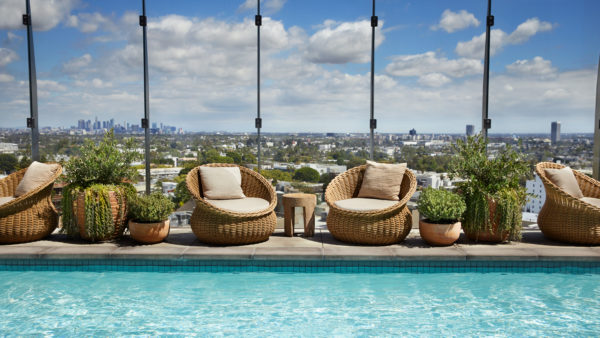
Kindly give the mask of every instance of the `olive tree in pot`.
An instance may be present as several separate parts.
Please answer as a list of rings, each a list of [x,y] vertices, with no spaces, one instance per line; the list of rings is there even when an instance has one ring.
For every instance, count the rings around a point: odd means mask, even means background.
[[[465,202],[460,196],[450,191],[444,190],[438,190],[428,187],[421,192],[419,199],[417,203],[420,214],[425,217],[419,221],[419,231],[422,238],[431,245],[442,246],[451,245],[459,238],[461,230],[461,217],[466,208]]]
[[[137,195],[131,196],[128,202],[130,218],[129,225],[130,236],[137,241],[142,243],[149,244],[158,243],[164,240],[168,236],[170,228],[168,216],[174,211],[174,204],[166,197],[158,192],[147,195]]]
[[[65,167],[65,180],[68,184],[63,191],[62,206],[63,213],[61,231],[71,236],[79,236],[90,241],[100,241],[109,240],[121,236],[126,225],[127,211],[127,197],[136,191],[129,182],[137,178],[137,171],[131,166],[132,162],[141,156],[135,151],[133,139],[126,139],[123,146],[119,146],[112,129],[104,134],[104,138],[97,144],[88,138],[83,145],[80,156],[71,158]]]
[[[465,180],[456,184],[458,193],[462,195],[466,203],[466,210],[463,216],[463,229],[468,238],[475,241],[493,242],[498,243],[508,240],[516,240],[520,239],[522,224],[522,208],[527,199],[526,188],[520,183],[532,174],[529,165],[524,159],[522,154],[518,152],[510,145],[501,148],[488,156],[486,149],[487,145],[484,136],[477,135],[464,140],[460,139],[452,146],[456,153],[450,165],[453,178],[457,176]]]

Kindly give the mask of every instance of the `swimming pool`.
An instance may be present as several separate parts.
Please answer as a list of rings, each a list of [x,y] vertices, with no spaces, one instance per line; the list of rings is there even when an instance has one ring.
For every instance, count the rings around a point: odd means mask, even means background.
[[[490,270],[495,272],[478,272],[473,269],[432,273],[424,272],[355,273],[351,271],[309,273],[303,272],[284,272],[280,269],[266,268],[256,272],[227,271],[223,272],[134,272],[105,270],[99,265],[91,271],[33,271],[44,269],[32,267],[23,271],[0,271],[0,335],[55,335],[62,336],[167,335],[304,336],[408,335],[507,335],[512,336],[567,335],[588,336],[600,333],[600,274],[578,267],[574,273],[548,272],[517,272]]]

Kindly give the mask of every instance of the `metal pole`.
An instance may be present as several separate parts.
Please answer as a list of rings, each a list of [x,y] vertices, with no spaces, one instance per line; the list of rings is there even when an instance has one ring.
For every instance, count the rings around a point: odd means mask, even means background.
[[[146,194],[150,194],[151,192],[150,154],[150,123],[149,100],[148,65],[147,38],[147,22],[145,0],[142,0],[143,13],[140,17],[140,25],[143,29],[143,52],[144,74],[144,119],[142,119],[142,127],[145,128],[145,172]]]
[[[490,27],[494,25],[494,16],[491,15],[491,0],[488,0],[488,5],[486,21],[486,36],[485,45],[484,66],[483,87],[482,110],[482,134],[485,139],[487,144],[488,135],[488,131],[491,127],[491,119],[488,118],[488,106],[489,86],[489,82],[490,42]]]
[[[255,120],[255,126],[257,129],[257,141],[258,145],[257,154],[257,165],[260,173],[261,167],[261,135],[260,133],[262,125],[262,120],[260,114],[260,27],[262,24],[262,17],[260,14],[260,0],[257,0],[257,14],[255,17],[255,24],[257,27],[257,117]]]
[[[29,73],[30,108],[30,118],[27,119],[27,127],[31,129],[32,133],[31,142],[31,154],[34,161],[40,161],[39,146],[38,112],[37,91],[37,83],[34,48],[31,13],[30,4],[30,0],[26,0],[26,13],[23,17],[23,24],[27,26],[28,51]]]
[[[373,160],[374,148],[374,131],[376,128],[377,122],[374,116],[374,82],[375,44],[375,29],[378,24],[378,18],[375,14],[375,0],[372,0],[372,11],[371,24],[372,30],[371,53],[371,83],[370,114],[370,159]]]
[[[593,179],[600,180],[600,56],[599,58],[597,80],[596,100],[595,113],[594,141],[593,146],[594,150]]]

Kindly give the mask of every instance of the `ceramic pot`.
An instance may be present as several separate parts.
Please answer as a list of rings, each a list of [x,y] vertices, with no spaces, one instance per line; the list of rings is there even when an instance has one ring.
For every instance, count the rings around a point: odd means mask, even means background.
[[[484,230],[470,231],[466,229],[463,229],[467,238],[472,241],[486,242],[493,243],[501,243],[507,241],[509,237],[510,233],[509,231],[498,231],[498,224],[494,221],[491,229]],[[490,219],[495,220],[495,214],[497,202],[492,200],[488,200],[489,205],[489,209]]]
[[[135,240],[141,243],[148,244],[158,243],[163,241],[169,234],[170,226],[169,219],[161,222],[146,223],[136,222],[130,219],[129,224],[129,229],[131,237]]]
[[[461,223],[457,222],[450,224],[440,224],[430,223],[425,219],[419,221],[419,231],[422,238],[429,244],[433,246],[445,246],[452,245],[459,238],[461,230]]]
[[[92,238],[87,233],[85,222],[85,192],[80,192],[74,202],[73,209],[76,222],[79,229],[80,235],[83,239],[98,241],[104,241],[114,239],[122,235],[126,224],[127,206],[127,202],[125,197],[123,197],[120,204],[115,191],[109,191],[109,198],[112,216],[115,227],[114,231],[111,233],[104,234],[100,237]]]

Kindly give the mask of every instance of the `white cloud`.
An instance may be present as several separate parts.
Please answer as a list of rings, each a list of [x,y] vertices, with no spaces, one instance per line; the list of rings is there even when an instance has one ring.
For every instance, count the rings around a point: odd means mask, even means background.
[[[68,20],[66,25],[70,27],[74,27],[78,29],[84,33],[91,33],[95,32],[99,30],[108,31],[116,31],[117,27],[111,18],[105,17],[100,13],[96,12],[94,13],[82,13],[75,15],[69,16]]]
[[[279,11],[285,4],[287,0],[261,0],[261,13],[269,14],[273,14]],[[239,6],[238,11],[239,12],[252,11],[256,11],[257,7],[257,0],[246,0],[243,4]]]
[[[64,72],[69,73],[76,73],[80,71],[91,64],[93,58],[90,54],[86,53],[80,57],[74,58],[70,60],[63,64],[62,68]]]
[[[19,57],[17,53],[10,49],[6,48],[0,48],[0,67],[6,66],[6,65],[19,59]]]
[[[506,66],[507,71],[512,74],[528,76],[537,76],[546,78],[556,76],[557,72],[557,68],[553,67],[550,60],[546,60],[539,56],[535,56],[532,60],[518,60],[511,64]]]
[[[12,75],[0,73],[0,82],[11,82],[15,79],[14,78]]]
[[[44,80],[38,79],[37,82],[38,87],[40,90],[49,91],[66,91],[67,89],[65,86],[56,81],[50,80]]]
[[[440,73],[429,73],[431,74],[426,74],[420,77],[419,76],[418,82],[423,85],[425,86],[432,87],[439,87],[448,83],[452,81],[446,76]]]
[[[490,55],[494,55],[508,45],[522,44],[528,40],[537,33],[551,30],[553,28],[552,24],[546,22],[542,22],[537,18],[530,18],[516,28],[511,34],[507,34],[503,31],[499,29],[495,29],[491,30]],[[473,37],[470,41],[464,42],[458,42],[455,51],[459,56],[470,58],[479,59],[484,57],[485,37],[485,32],[480,35]]]
[[[472,13],[467,12],[466,10],[461,10],[458,12],[454,12],[447,8],[442,14],[439,24],[431,27],[432,30],[442,29],[449,33],[457,31],[462,30],[471,26],[477,27],[481,23],[475,17]]]
[[[324,22],[324,27],[310,37],[305,52],[305,56],[309,61],[317,63],[340,64],[351,62],[358,63],[370,62],[371,40],[371,30],[370,21],[366,20],[338,23],[329,20]],[[384,40],[384,36],[381,29],[376,29],[375,43],[376,49]],[[383,26],[383,22],[380,19],[379,26]]]
[[[78,4],[79,0],[55,0],[51,1],[44,0],[40,1],[31,1],[31,12],[34,30],[46,31],[53,28],[66,18],[67,18],[73,8]],[[23,29],[22,16],[25,12],[25,2],[21,0],[2,0],[0,3],[0,29]]]
[[[470,75],[479,74],[484,70],[480,60],[463,58],[450,60],[445,57],[439,57],[433,50],[422,54],[406,55],[395,56],[385,69],[388,74],[395,76],[421,76],[434,73],[443,74],[454,77],[464,77]]]

